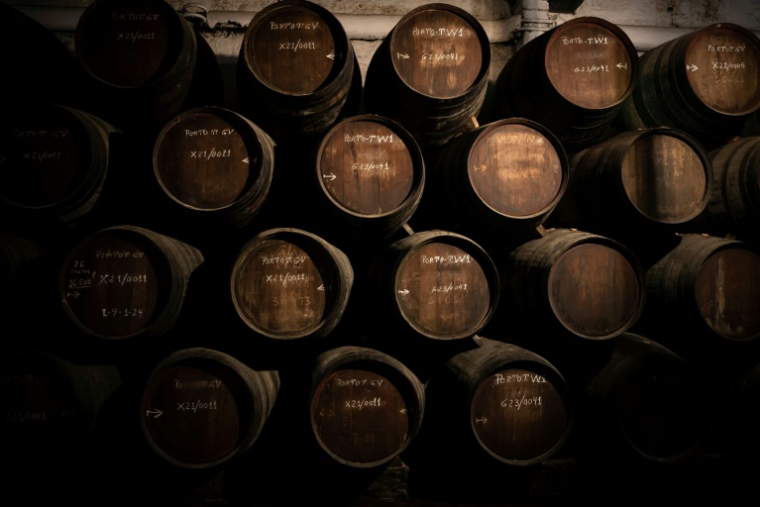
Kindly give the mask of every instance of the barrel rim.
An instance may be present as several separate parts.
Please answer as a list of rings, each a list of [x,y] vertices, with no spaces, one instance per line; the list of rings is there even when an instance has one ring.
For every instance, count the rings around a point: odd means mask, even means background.
[[[631,63],[631,77],[630,82],[626,90],[618,100],[606,106],[597,108],[592,108],[581,106],[570,100],[557,90],[547,71],[548,67],[546,63],[548,52],[544,49],[543,62],[543,68],[550,85],[557,95],[573,107],[582,109],[588,111],[596,111],[601,112],[614,110],[620,107],[631,95],[633,91],[637,86],[639,73],[639,62],[638,53],[627,34],[618,26],[604,19],[591,16],[582,17],[571,19],[552,29],[551,33],[546,43],[547,47],[559,31],[558,29],[569,24],[587,23],[600,25],[614,34],[620,41],[626,49],[629,55]]]
[[[399,81],[404,88],[416,96],[431,100],[448,101],[465,97],[484,84],[490,70],[491,56],[489,39],[482,25],[476,18],[466,11],[456,6],[440,3],[431,3],[416,8],[406,13],[397,23],[386,37],[389,41],[386,49],[390,52],[396,36],[397,28],[414,16],[422,12],[439,10],[452,13],[464,19],[472,28],[478,38],[481,48],[482,55],[481,68],[471,86],[461,93],[450,97],[440,98],[420,92],[412,87],[401,78],[396,66],[396,60],[390,56],[393,69]]]
[[[209,215],[231,210],[245,204],[259,193],[254,190],[259,190],[265,193],[268,189],[267,181],[271,182],[271,170],[267,170],[262,166],[259,172],[259,179],[265,181],[266,189],[258,189],[256,183],[260,180],[252,180],[253,175],[250,170],[243,190],[236,199],[226,205],[210,208],[194,206],[182,201],[167,188],[161,175],[158,160],[160,152],[167,134],[181,123],[195,116],[203,114],[214,116],[234,126],[236,130],[245,131],[246,136],[241,136],[248,152],[248,158],[261,157],[264,150],[254,123],[236,112],[216,106],[203,106],[184,111],[177,115],[164,125],[157,136],[153,145],[152,162],[153,175],[163,193],[174,202],[188,210]]]
[[[296,98],[313,96],[335,82],[346,66],[354,66],[353,47],[343,26],[331,12],[318,4],[305,0],[279,0],[261,10],[253,17],[246,30],[241,47],[242,56],[241,61],[250,74],[261,86],[279,96]],[[314,11],[325,23],[329,28],[334,42],[336,59],[324,82],[313,91],[304,93],[292,92],[278,88],[261,76],[257,65],[254,65],[252,54],[248,49],[250,45],[250,39],[263,21],[267,17],[279,10],[283,10],[292,7],[299,7]],[[335,61],[339,54],[342,65],[336,65]]]
[[[353,218],[358,219],[366,223],[381,221],[409,208],[416,209],[423,193],[425,182],[425,172],[423,155],[418,144],[412,135],[400,124],[391,118],[374,114],[363,114],[347,118],[333,125],[323,137],[317,150],[315,169],[315,175],[324,196],[342,212]],[[387,127],[402,138],[412,161],[413,170],[412,187],[403,201],[396,207],[383,213],[368,215],[359,213],[349,209],[335,199],[326,186],[324,180],[320,175],[322,157],[326,146],[333,136],[336,130],[348,124],[357,122],[376,123]]]
[[[478,196],[480,202],[495,214],[512,219],[528,220],[549,214],[555,209],[564,195],[568,185],[570,176],[570,166],[566,152],[561,142],[551,131],[542,125],[530,119],[519,117],[514,117],[495,121],[481,127],[477,135],[470,144],[470,148],[466,161],[467,180],[474,193]],[[562,172],[560,186],[557,193],[550,203],[541,210],[529,215],[511,215],[500,212],[484,201],[472,183],[472,177],[469,170],[473,153],[490,133],[502,126],[510,124],[523,125],[535,130],[551,143],[557,154]]]

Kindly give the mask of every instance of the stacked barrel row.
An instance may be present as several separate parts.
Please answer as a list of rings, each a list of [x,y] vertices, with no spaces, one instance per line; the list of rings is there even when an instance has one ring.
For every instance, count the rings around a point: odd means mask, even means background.
[[[228,469],[230,480],[247,485],[251,468],[262,474],[260,484],[285,497],[315,494],[314,489],[281,492],[282,472],[308,447],[324,472],[320,486],[328,499],[337,500],[346,472],[361,485],[402,453],[434,491],[459,484],[465,498],[476,498],[463,473],[531,471],[557,454],[675,463],[690,456],[709,432],[709,419],[695,413],[707,368],[731,373],[729,382],[710,387],[713,397],[745,381],[742,402],[756,407],[750,368],[760,361],[755,345],[760,329],[760,256],[754,243],[757,200],[756,137],[724,144],[759,106],[756,36],[736,25],[713,25],[639,57],[623,31],[602,19],[581,18],[564,23],[517,51],[486,98],[491,48],[477,19],[445,3],[422,6],[404,16],[379,46],[369,66],[364,89],[351,42],[331,12],[307,1],[289,0],[270,5],[250,20],[236,66],[239,106],[220,108],[218,69],[202,36],[161,0],[97,0],[86,10],[77,29],[75,73],[90,96],[37,93],[4,114],[0,131],[0,201],[5,225],[0,248],[5,314],[20,324],[8,348],[47,350],[13,356],[0,374],[5,415],[2,442],[11,469],[67,464],[66,446],[92,438],[95,417],[122,388],[124,413],[140,427],[123,429],[156,463],[185,473]],[[749,242],[695,234],[687,233],[732,233]]]

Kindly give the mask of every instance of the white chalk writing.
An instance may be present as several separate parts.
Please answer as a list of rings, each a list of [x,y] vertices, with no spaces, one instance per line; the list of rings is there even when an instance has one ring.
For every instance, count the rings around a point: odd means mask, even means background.
[[[576,37],[570,38],[563,36],[561,39],[564,45],[579,44],[590,44],[594,45],[601,44],[608,44],[608,37],[590,37],[586,38]]]
[[[433,53],[422,53],[422,61],[449,62],[456,61],[460,59],[458,53],[444,53],[442,52],[437,54]]]
[[[95,251],[97,259],[103,259],[118,258],[116,259],[134,258],[136,259],[144,257],[144,252],[138,250],[132,251],[124,250],[120,250],[114,251],[109,249],[105,251],[97,250]]]
[[[721,45],[715,46],[717,45],[708,44],[707,47],[708,52],[744,52],[746,49],[746,45],[732,46]]]
[[[121,40],[135,42],[139,40],[155,40],[155,33],[151,32],[143,33],[139,30],[135,32],[121,32],[117,35],[116,40]]]
[[[184,133],[186,137],[192,137],[203,136],[216,135],[220,134],[224,136],[233,134],[235,129],[229,128],[224,129],[195,129],[197,130],[184,129]]]
[[[455,37],[453,36],[463,37],[465,34],[464,28],[454,28],[452,29],[444,27],[438,28],[424,28],[414,27],[412,30],[412,36],[423,36],[440,37],[444,36],[449,37]]]
[[[303,42],[302,43],[300,39],[296,42],[285,42],[279,43],[278,50],[292,50],[295,52],[300,49],[307,50],[315,50],[316,46],[315,42]]]
[[[276,296],[272,297],[272,306],[278,307],[279,306],[287,306],[288,304],[300,306],[309,306],[312,304],[309,296],[298,296],[292,295],[288,298],[287,296]]]
[[[5,423],[15,423],[22,424],[29,421],[47,421],[47,412],[33,412],[27,411],[25,412],[12,412],[6,413],[5,418]]]
[[[712,68],[715,70],[722,70],[743,69],[747,68],[745,62],[726,62],[714,61],[712,64]]]
[[[350,379],[346,380],[335,378],[335,387],[364,386],[381,386],[385,380],[383,379]]]
[[[469,254],[463,255],[440,255],[431,256],[421,255],[421,262],[424,264],[445,264],[449,263],[453,264],[462,263],[471,263],[471,258]]]
[[[281,30],[288,29],[292,30],[294,29],[315,30],[319,26],[319,22],[304,23],[300,22],[296,23],[277,23],[270,21],[270,30]]]
[[[609,65],[592,65],[590,66],[585,66],[575,67],[574,70],[575,73],[590,73],[605,72],[609,72]]]
[[[383,136],[375,135],[370,135],[366,136],[359,134],[353,136],[346,134],[344,136],[344,142],[349,143],[358,143],[356,142],[365,143],[393,143],[394,139],[392,134]]]
[[[380,397],[376,397],[370,400],[366,400],[366,398],[359,400],[345,400],[344,404],[344,408],[355,409],[361,410],[366,407],[381,407],[383,404]]]
[[[535,397],[527,398],[523,395],[521,399],[510,399],[508,398],[501,401],[501,407],[506,408],[515,408],[518,410],[524,406],[541,405],[541,396]]]
[[[49,151],[45,150],[41,152],[37,151],[23,152],[23,160],[32,160],[42,162],[46,160],[61,160],[61,151]]]
[[[43,129],[37,130],[21,130],[17,128],[13,128],[11,131],[11,138],[27,138],[46,137],[49,135],[53,138],[65,138],[69,134],[69,130],[47,130]]]
[[[213,158],[229,158],[232,153],[232,149],[225,149],[217,151],[216,147],[209,150],[191,150],[190,154],[190,158],[196,158],[209,160]]]
[[[191,411],[195,413],[199,410],[218,410],[218,404],[217,400],[201,401],[200,399],[194,402],[183,402],[177,403],[177,411]]]
[[[142,318],[143,314],[143,309],[118,309],[116,308],[108,309],[102,308],[102,317],[106,318],[121,317],[125,317]]]
[[[221,388],[223,384],[221,380],[209,380],[187,381],[182,381],[175,378],[175,389],[201,389],[206,388],[217,389]]]
[[[467,291],[467,283],[455,285],[450,283],[449,285],[438,286],[434,286],[430,292],[441,292],[445,293],[453,291]]]
[[[155,21],[160,18],[160,14],[133,13],[116,12],[114,10],[111,14],[111,20],[116,21]]]
[[[516,374],[508,375],[504,376],[503,374],[499,373],[494,376],[494,381],[493,386],[497,385],[514,382],[526,382],[530,381],[532,383],[546,383],[546,379],[541,375],[524,373],[526,374]]]
[[[117,275],[109,274],[99,274],[99,285],[107,284],[112,284],[114,283],[123,286],[127,283],[147,283],[147,274],[139,275],[126,273]]]
[[[300,265],[304,263],[309,257],[305,255],[300,255],[294,256],[290,255],[286,256],[271,256],[261,255],[260,258],[262,262],[262,265],[267,265],[278,264],[287,265],[291,264],[296,265]]]
[[[390,170],[389,162],[385,162],[383,163],[354,163],[351,168],[355,171],[359,170],[359,171],[382,170]]]
[[[269,283],[282,283],[283,286],[287,286],[288,283],[300,283],[312,281],[313,277],[308,277],[305,273],[295,274],[286,273],[284,274],[270,274],[264,275],[264,282]]]

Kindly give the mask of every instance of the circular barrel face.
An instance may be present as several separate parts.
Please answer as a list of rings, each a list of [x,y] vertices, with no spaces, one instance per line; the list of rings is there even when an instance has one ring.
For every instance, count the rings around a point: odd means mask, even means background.
[[[662,459],[674,458],[692,449],[706,433],[708,419],[704,413],[704,396],[700,396],[695,387],[695,378],[683,372],[682,368],[668,368],[663,367],[644,371],[633,379],[622,392],[619,399],[620,423],[624,434],[631,444],[639,451],[649,456]]]
[[[507,460],[530,460],[541,456],[550,451],[561,442],[567,431],[570,418],[566,404],[555,386],[543,374],[519,368],[508,368],[489,376],[481,382],[474,394],[471,409],[471,423],[477,437],[484,447],[496,455]]]
[[[237,449],[245,423],[251,408],[243,406],[244,402],[235,398],[235,388],[240,382],[232,371],[220,366],[216,368],[178,365],[167,368],[150,380],[143,397],[140,416],[144,419],[145,427],[155,446],[167,455],[184,464],[210,464],[227,457]]]
[[[39,107],[21,113],[9,114],[0,119],[0,197],[12,204],[25,207],[44,207],[54,205],[67,197],[83,183],[90,160],[89,141],[83,128],[71,114],[58,107]]]
[[[614,32],[600,24],[587,22],[560,24],[547,44],[545,59],[547,74],[554,88],[568,101],[578,106],[589,109],[604,109],[615,105],[623,99],[631,86],[633,80],[631,56],[626,46]]]
[[[320,88],[330,75],[336,58],[341,59],[347,55],[336,55],[335,42],[330,28],[320,16],[312,10],[302,6],[285,6],[273,11],[258,21],[255,31],[249,39],[246,50],[258,77],[271,87],[291,94],[309,94]]]
[[[225,120],[213,114],[201,113],[188,115],[173,125],[159,137],[155,162],[156,173],[162,186],[173,199],[186,206],[205,210],[222,208],[237,201],[247,188],[249,179],[254,181],[258,174],[258,155],[249,153],[242,135]]]
[[[539,132],[527,126],[515,124],[505,124],[486,131],[475,143],[469,156],[468,171],[470,181],[476,193],[485,204],[500,214],[516,217],[527,217],[546,211],[554,201],[560,191],[563,179],[563,173],[558,153],[550,141]]]
[[[703,319],[714,332],[729,339],[738,340],[748,340],[757,338],[760,333],[760,256],[752,251],[742,248],[726,248],[710,255],[700,268],[695,281],[696,302]]]
[[[571,248],[562,254],[551,269],[548,282],[550,303],[555,315],[564,327],[575,334],[592,339],[606,339],[621,333],[632,325],[641,308],[642,281],[638,273],[629,260],[621,252],[605,245],[593,243],[586,243]]]
[[[344,123],[332,130],[323,147],[319,163],[320,176],[329,195],[341,206],[354,213],[370,216],[383,214],[392,211],[402,204],[410,194],[414,178],[414,165],[408,149],[404,141],[391,129],[379,122],[367,120]]]
[[[396,72],[409,87],[422,94],[436,98],[449,98],[461,95],[473,85],[480,74],[483,63],[483,49],[477,33],[471,24],[459,15],[448,11],[431,9],[422,11],[409,17],[394,29],[390,47],[391,57]]]
[[[84,67],[94,76],[110,85],[120,87],[135,87],[146,84],[156,77],[163,68],[173,52],[171,37],[179,34],[179,27],[176,20],[168,18],[168,13],[175,14],[169,9],[160,8],[161,2],[146,0],[109,0],[95,3],[91,6],[77,29],[77,52]]]
[[[621,174],[624,188],[628,197],[637,209],[647,217],[658,222],[673,223],[681,222],[696,214],[703,208],[704,202],[707,198],[708,170],[697,152],[685,142],[673,136],[655,134],[639,138],[632,145],[628,151],[621,167]]]
[[[315,257],[294,243],[280,239],[268,239],[259,243],[253,248],[246,251],[243,258],[238,261],[233,280],[236,303],[244,318],[249,324],[268,333],[285,337],[289,334],[305,333],[319,325],[323,321],[326,305],[325,291],[330,289],[330,275],[325,266],[321,264],[322,259]]]
[[[161,311],[166,299],[167,273],[166,261],[151,242],[142,236],[114,231],[108,231],[93,235],[73,249],[64,264],[60,281],[60,293],[65,307],[72,318],[92,333],[108,338],[121,338],[136,334],[146,328]]]
[[[43,467],[62,455],[65,448],[72,445],[72,440],[76,440],[76,407],[65,379],[54,370],[32,360],[14,360],[14,364],[0,372],[0,457],[0,464],[10,468],[23,469]]]
[[[473,334],[479,329],[489,311],[490,301],[489,282],[483,269],[475,258],[462,249],[450,244],[438,242],[430,242],[414,248],[403,259],[397,272],[394,290],[397,303],[402,315],[417,330],[440,339],[456,338],[464,334]]]
[[[318,385],[313,395],[311,408],[313,428],[322,445],[330,452],[343,459],[358,463],[370,463],[382,460],[401,449],[407,439],[409,428],[409,409],[397,387],[386,377],[372,371],[348,368],[336,371],[326,376]]]
[[[760,48],[756,37],[733,29],[718,25],[699,31],[694,37],[687,49],[684,61],[686,65],[686,73],[690,86],[700,100],[713,110],[730,115],[745,115],[757,110],[760,105],[760,86],[756,77],[760,72]]]

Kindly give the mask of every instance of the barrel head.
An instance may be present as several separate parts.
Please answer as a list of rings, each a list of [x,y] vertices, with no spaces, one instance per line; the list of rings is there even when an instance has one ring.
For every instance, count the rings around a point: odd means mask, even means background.
[[[565,23],[556,28],[546,47],[545,60],[546,71],[551,83],[560,95],[571,103],[586,109],[605,109],[617,105],[629,94],[634,82],[633,65],[632,58],[637,58],[632,48],[621,39],[623,32],[615,33],[612,25],[593,18],[580,18],[572,22]]]
[[[483,48],[478,34],[469,21],[453,11],[434,8],[422,9],[402,19],[393,31],[390,46],[391,58],[396,72],[410,88],[424,95],[442,99],[456,97],[465,93],[476,81],[483,71]]]
[[[735,25],[727,24],[719,24],[707,27],[697,32],[687,47],[684,59],[686,66],[685,70],[689,85],[701,102],[714,111],[728,115],[747,115],[760,108],[760,86],[757,77],[760,72],[760,42],[754,34]]]
[[[481,444],[488,452],[501,460],[511,463],[531,464],[538,462],[558,449],[567,437],[571,418],[563,393],[553,383],[553,378],[537,370],[530,370],[515,365],[485,377],[474,392],[470,410],[470,421],[475,435]]]
[[[638,266],[634,266],[629,258],[611,246],[591,242],[577,245],[564,252],[555,263],[550,271],[548,280],[550,305],[556,317],[565,328],[577,335],[590,339],[607,339],[620,334],[634,324],[642,310],[644,293],[642,275]]]
[[[378,372],[356,367],[340,369],[329,374],[317,385],[312,398],[311,409],[312,427],[322,447],[343,460],[361,465],[366,465],[382,461],[402,449],[409,437],[412,407],[407,407],[400,387],[395,385],[392,380]]]
[[[401,206],[411,193],[417,172],[409,148],[403,139],[411,140],[406,136],[400,136],[385,119],[366,119],[344,122],[335,127],[323,141],[318,162],[319,177],[323,187],[335,203],[350,212],[369,217],[389,213]]]

